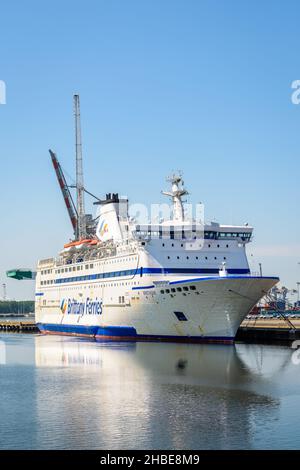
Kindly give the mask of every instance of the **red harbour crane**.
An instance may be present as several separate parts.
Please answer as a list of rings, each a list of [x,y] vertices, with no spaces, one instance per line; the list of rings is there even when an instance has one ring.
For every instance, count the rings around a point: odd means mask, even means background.
[[[57,158],[55,153],[53,151],[49,150],[50,155],[57,178],[64,200],[69,216],[73,228],[75,239],[79,238],[78,237],[78,217],[76,207],[74,203],[73,199],[68,186],[63,172],[60,164]]]

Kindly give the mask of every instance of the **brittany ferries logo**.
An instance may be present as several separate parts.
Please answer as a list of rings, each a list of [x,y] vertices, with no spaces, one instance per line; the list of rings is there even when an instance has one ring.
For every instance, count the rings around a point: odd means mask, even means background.
[[[102,315],[102,300],[98,300],[96,296],[95,300],[88,298],[84,301],[80,301],[80,302],[75,299],[63,299],[60,308],[62,313],[81,315],[89,314],[90,315]]]
[[[67,303],[66,299],[63,299],[61,302],[60,308],[63,315],[64,313],[65,315],[67,307],[68,303]]]

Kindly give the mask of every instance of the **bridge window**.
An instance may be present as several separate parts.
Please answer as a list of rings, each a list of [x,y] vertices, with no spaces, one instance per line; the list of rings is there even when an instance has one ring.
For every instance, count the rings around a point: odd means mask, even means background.
[[[207,239],[215,239],[216,237],[216,232],[210,231],[205,231],[204,234],[204,238]]]

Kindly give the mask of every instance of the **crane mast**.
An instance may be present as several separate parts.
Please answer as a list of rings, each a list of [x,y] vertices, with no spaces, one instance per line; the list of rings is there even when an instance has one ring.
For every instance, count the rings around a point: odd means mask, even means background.
[[[75,129],[76,165],[76,182],[77,204],[77,208],[78,220],[76,237],[78,240],[82,239],[86,237],[86,221],[84,201],[84,183],[83,176],[82,153],[81,133],[80,112],[80,106],[79,95],[75,93],[74,98]]]

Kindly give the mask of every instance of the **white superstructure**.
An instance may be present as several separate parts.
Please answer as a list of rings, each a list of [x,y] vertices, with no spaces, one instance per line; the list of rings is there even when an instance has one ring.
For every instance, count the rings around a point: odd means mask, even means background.
[[[164,339],[175,340],[232,341],[243,318],[264,294],[279,281],[277,277],[251,276],[245,249],[246,244],[250,241],[253,228],[246,225],[241,226],[221,225],[217,223],[202,224],[185,217],[182,198],[187,192],[183,186],[181,176],[175,175],[170,178],[171,190],[163,193],[173,200],[173,216],[169,220],[154,224],[138,224],[128,216],[128,200],[119,198],[117,194],[107,194],[105,200],[100,202],[99,220],[95,238],[67,244],[57,259],[48,259],[39,261],[36,280],[36,319],[41,332],[82,335],[100,339]]]

